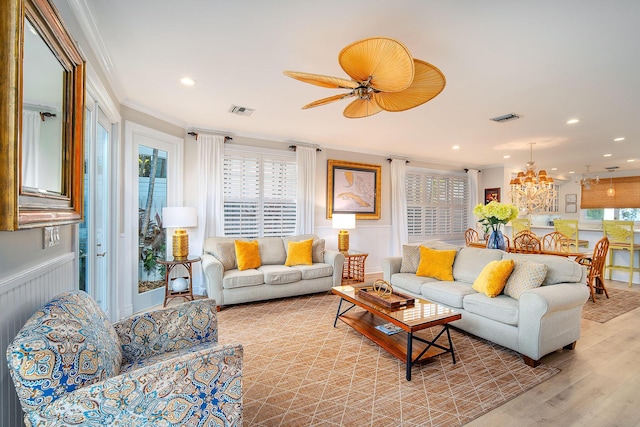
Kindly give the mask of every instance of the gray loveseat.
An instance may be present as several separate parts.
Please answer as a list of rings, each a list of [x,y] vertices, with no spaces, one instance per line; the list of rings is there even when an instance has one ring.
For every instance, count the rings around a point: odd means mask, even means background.
[[[261,267],[240,271],[237,267],[234,240],[248,240],[228,237],[210,237],[205,240],[202,258],[202,264],[205,275],[208,298],[214,298],[219,306],[243,303],[322,292],[341,285],[344,255],[339,252],[325,249],[325,241],[312,234],[284,237],[269,237],[257,238],[261,262]],[[287,256],[288,242],[296,242],[313,238],[312,256],[313,265],[304,265],[284,266]]]
[[[397,290],[450,307],[463,314],[461,319],[452,323],[455,327],[518,352],[529,366],[537,366],[539,359],[549,353],[562,348],[573,349],[580,335],[581,310],[589,295],[586,279],[586,268],[571,260],[563,257],[550,255],[507,253],[500,250],[453,246],[433,241],[421,244],[436,250],[457,249],[453,267],[453,281],[442,281],[429,277],[418,276],[405,268],[410,263],[406,255],[408,247],[404,247],[405,257],[392,257],[383,259],[382,264],[385,279]],[[526,260],[548,266],[542,286],[524,291],[517,300],[504,293],[492,298],[472,289],[474,281],[489,262],[503,259]]]

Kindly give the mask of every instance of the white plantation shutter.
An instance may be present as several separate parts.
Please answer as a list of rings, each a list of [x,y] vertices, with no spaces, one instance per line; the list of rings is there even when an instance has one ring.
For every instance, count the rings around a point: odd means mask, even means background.
[[[226,150],[224,162],[224,230],[225,236],[252,238],[267,236],[285,236],[294,234],[296,217],[296,161],[294,156],[281,156],[232,150]]]
[[[415,170],[409,170],[406,177],[407,217],[409,240],[414,242],[426,239],[458,239],[463,234],[467,227],[469,189],[467,177],[450,174],[440,174],[432,172]]]

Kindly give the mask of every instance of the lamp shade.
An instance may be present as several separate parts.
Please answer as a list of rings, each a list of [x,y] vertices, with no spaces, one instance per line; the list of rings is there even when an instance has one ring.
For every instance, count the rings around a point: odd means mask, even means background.
[[[335,214],[335,212],[332,216],[332,228],[337,229],[343,230],[350,229],[355,229],[356,223],[356,214]]]
[[[162,224],[164,228],[184,228],[197,226],[197,217],[196,208],[190,207],[166,207],[162,209]]]

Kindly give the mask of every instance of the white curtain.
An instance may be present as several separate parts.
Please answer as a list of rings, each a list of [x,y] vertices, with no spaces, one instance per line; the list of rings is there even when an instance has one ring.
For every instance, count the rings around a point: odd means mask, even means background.
[[[408,243],[407,214],[407,207],[405,186],[406,176],[406,160],[402,159],[392,159],[390,166],[391,170],[391,208],[392,230],[392,256],[402,256],[402,246]]]
[[[296,149],[297,167],[297,176],[298,180],[297,191],[296,218],[296,234],[314,234],[315,189],[316,169],[316,148],[297,145]]]
[[[41,118],[39,112],[28,110],[23,110],[22,142],[23,158],[29,161],[22,161],[22,181],[23,185],[31,187],[38,188],[38,175],[39,165],[38,142],[40,139],[40,134]]]
[[[469,181],[469,203],[468,224],[468,228],[473,228],[474,230],[477,226],[477,217],[473,213],[473,209],[478,203],[478,175],[479,171],[474,169],[468,169],[467,173]]]
[[[198,223],[196,240],[191,246],[191,252],[195,254],[202,254],[204,242],[207,237],[224,235],[223,219],[224,213],[223,182],[224,142],[224,136],[198,134],[197,140],[197,161],[198,179]],[[198,294],[204,294],[206,283],[199,263],[195,263],[194,268],[194,292]]]

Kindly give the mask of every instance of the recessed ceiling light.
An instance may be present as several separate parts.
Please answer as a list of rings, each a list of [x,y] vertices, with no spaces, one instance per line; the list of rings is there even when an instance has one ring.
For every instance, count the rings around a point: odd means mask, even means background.
[[[575,174],[575,171],[569,171],[569,174]]]
[[[451,148],[454,150],[459,150],[460,148],[460,146],[456,145],[455,145]]]
[[[556,167],[551,168],[552,171],[555,171],[559,168]]]
[[[503,158],[508,159],[512,156],[509,155],[504,155]]]
[[[635,162],[635,159],[628,159],[627,162],[630,163]]]
[[[577,119],[571,119],[566,122],[568,124],[574,124],[579,122],[581,120]]]
[[[610,157],[613,155],[610,153],[606,153],[608,154],[604,154],[603,157]]]
[[[188,86],[192,86],[196,84],[195,80],[189,77],[184,77],[180,79],[180,82],[184,85]]]
[[[619,137],[617,138],[616,138],[612,141],[617,142],[623,141],[626,139],[623,137]]]

